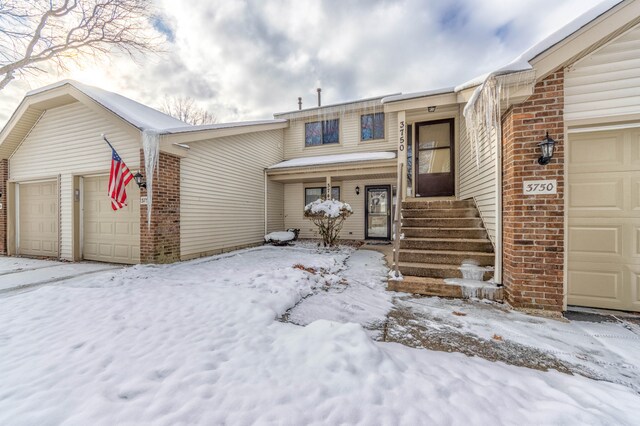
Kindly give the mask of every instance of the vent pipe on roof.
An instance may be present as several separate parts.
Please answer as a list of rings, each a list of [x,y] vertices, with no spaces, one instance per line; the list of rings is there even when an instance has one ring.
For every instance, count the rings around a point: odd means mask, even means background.
[[[302,108],[302,98],[300,97],[298,97],[298,109],[301,110]]]
[[[321,88],[317,88],[318,107],[322,106],[321,105]]]

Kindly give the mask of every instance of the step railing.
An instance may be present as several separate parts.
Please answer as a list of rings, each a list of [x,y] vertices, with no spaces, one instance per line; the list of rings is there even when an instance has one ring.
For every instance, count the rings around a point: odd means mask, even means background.
[[[399,258],[401,235],[401,221],[402,199],[403,189],[402,185],[403,181],[404,165],[401,161],[398,166],[398,175],[396,193],[396,205],[394,223],[394,232],[393,255],[393,275],[394,279],[401,279],[402,276],[399,270]]]

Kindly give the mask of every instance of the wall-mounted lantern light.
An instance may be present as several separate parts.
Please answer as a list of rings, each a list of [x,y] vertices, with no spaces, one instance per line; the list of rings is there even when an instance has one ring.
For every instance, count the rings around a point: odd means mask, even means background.
[[[355,189],[356,195],[359,195],[360,193],[360,187],[358,186],[357,185]]]
[[[141,190],[143,188],[147,189],[146,188],[146,183],[147,182],[143,181],[143,175],[142,175],[139,170],[133,177],[134,177],[135,182]]]
[[[554,151],[554,147],[556,143],[556,141],[549,137],[548,131],[544,140],[538,144],[541,150],[542,155],[539,157],[538,162],[540,165],[544,165],[548,164],[553,156]]]
[[[427,108],[429,113],[432,113],[436,111],[436,106],[430,106]]]

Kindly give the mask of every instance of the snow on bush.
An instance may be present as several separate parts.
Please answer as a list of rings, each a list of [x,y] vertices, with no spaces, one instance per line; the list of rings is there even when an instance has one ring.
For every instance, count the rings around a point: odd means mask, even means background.
[[[353,211],[350,205],[346,203],[331,199],[323,200],[324,199],[319,199],[306,205],[304,209],[305,217],[309,215],[323,215],[329,217],[335,218],[348,212],[347,216],[353,213]]]
[[[286,244],[287,243],[294,240],[296,236],[294,232],[290,231],[279,231],[275,232],[271,232],[264,237],[266,243],[272,243],[276,245]]]
[[[334,246],[337,240],[345,219],[354,212],[349,204],[337,200],[329,199],[319,199],[306,205],[304,209],[304,217],[311,220],[317,226],[325,247],[330,246]]]

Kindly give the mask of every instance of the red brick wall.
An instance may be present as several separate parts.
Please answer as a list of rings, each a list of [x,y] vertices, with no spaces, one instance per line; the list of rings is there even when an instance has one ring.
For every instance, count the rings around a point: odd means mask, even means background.
[[[564,207],[564,123],[563,119],[564,99],[564,72],[560,69],[537,84],[533,94],[527,101],[508,110],[503,117],[502,130],[503,170],[503,281],[508,302],[515,307],[556,311],[561,311],[563,303]],[[523,180],[557,179],[559,193],[552,195],[523,195]],[[557,142],[551,163],[543,166],[536,163],[541,153],[538,144],[544,138],[546,131]]]
[[[0,210],[0,254],[7,254],[7,243],[8,245],[7,236],[7,191],[8,169],[8,159],[4,159],[0,161],[0,192],[3,194],[0,198],[0,204],[3,206]]]
[[[147,205],[140,205],[140,251],[141,263],[170,263],[180,260],[180,158],[166,153],[161,152],[153,183],[153,195],[151,225],[147,227]],[[141,164],[144,164],[144,155],[141,149]],[[146,195],[144,188],[140,195]]]

